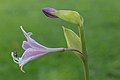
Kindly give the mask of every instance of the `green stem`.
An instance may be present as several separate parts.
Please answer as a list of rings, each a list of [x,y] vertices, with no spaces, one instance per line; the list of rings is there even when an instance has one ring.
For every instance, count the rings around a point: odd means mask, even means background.
[[[86,45],[85,40],[84,27],[84,26],[79,24],[79,34],[81,38],[82,48],[82,52],[85,54],[87,54]]]
[[[89,80],[89,66],[88,68],[89,64],[88,66],[88,60],[87,59],[83,61],[84,73],[85,80]]]
[[[83,25],[79,24],[79,34],[81,38],[82,50],[82,52],[84,56],[84,58],[82,58],[83,63],[84,71],[85,80],[89,80],[89,72],[88,61],[87,52],[85,40],[84,27]]]

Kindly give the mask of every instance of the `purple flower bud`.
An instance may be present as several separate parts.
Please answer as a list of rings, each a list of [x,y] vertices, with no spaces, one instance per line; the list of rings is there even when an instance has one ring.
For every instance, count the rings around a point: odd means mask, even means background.
[[[58,10],[51,8],[43,8],[42,10],[44,14],[48,17],[53,18],[59,18],[72,23],[77,24],[83,25],[84,20],[83,19],[82,17],[78,12],[70,10]]]
[[[57,10],[52,8],[43,8],[42,10],[44,14],[48,17],[53,18],[59,18],[55,15],[51,13],[53,12],[57,12]]]

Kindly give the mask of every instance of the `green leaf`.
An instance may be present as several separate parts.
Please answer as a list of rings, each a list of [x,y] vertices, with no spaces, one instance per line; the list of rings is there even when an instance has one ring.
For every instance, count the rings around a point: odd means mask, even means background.
[[[67,44],[69,48],[73,48],[81,51],[82,52],[81,40],[80,39],[77,35],[76,33],[75,33],[70,29],[63,27],[64,34],[67,42]]]

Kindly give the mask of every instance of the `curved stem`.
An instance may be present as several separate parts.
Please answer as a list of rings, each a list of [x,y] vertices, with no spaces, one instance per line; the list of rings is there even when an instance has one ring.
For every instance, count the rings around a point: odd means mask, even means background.
[[[82,52],[76,49],[70,48],[64,48],[66,52],[67,51],[74,51],[80,53],[82,55],[83,55]]]
[[[73,51],[77,53],[75,54],[79,54],[81,58],[82,56],[83,58],[83,53],[80,51],[76,49],[72,48],[48,48],[48,51],[51,52],[60,52],[69,51]]]
[[[70,48],[64,48],[64,51],[72,51],[77,52],[77,55],[78,53],[83,60],[84,58],[84,56],[82,52],[76,49]]]

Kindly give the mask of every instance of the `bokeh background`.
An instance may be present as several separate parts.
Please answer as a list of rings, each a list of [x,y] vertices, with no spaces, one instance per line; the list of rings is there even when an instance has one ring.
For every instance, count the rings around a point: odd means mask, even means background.
[[[40,43],[48,47],[67,47],[62,28],[63,25],[68,28],[70,28],[75,31],[77,32],[77,28],[75,24],[71,24],[60,19],[51,19],[46,17],[41,11],[42,8],[47,7],[52,7],[58,9],[66,9],[75,10],[77,11],[84,17],[85,21],[85,26],[86,40],[89,58],[90,78],[90,80],[120,80],[120,0],[0,0],[0,80],[84,80],[83,75],[83,70],[82,63],[74,54],[69,52],[59,53],[50,53],[25,65],[24,69],[26,72],[25,74],[20,71],[19,66],[12,61],[11,54],[12,51],[17,51],[20,56],[21,56],[24,51],[21,47],[22,43],[22,41],[26,40],[24,36],[19,27],[21,24],[25,30],[33,32],[34,35],[31,37],[33,38]]]

